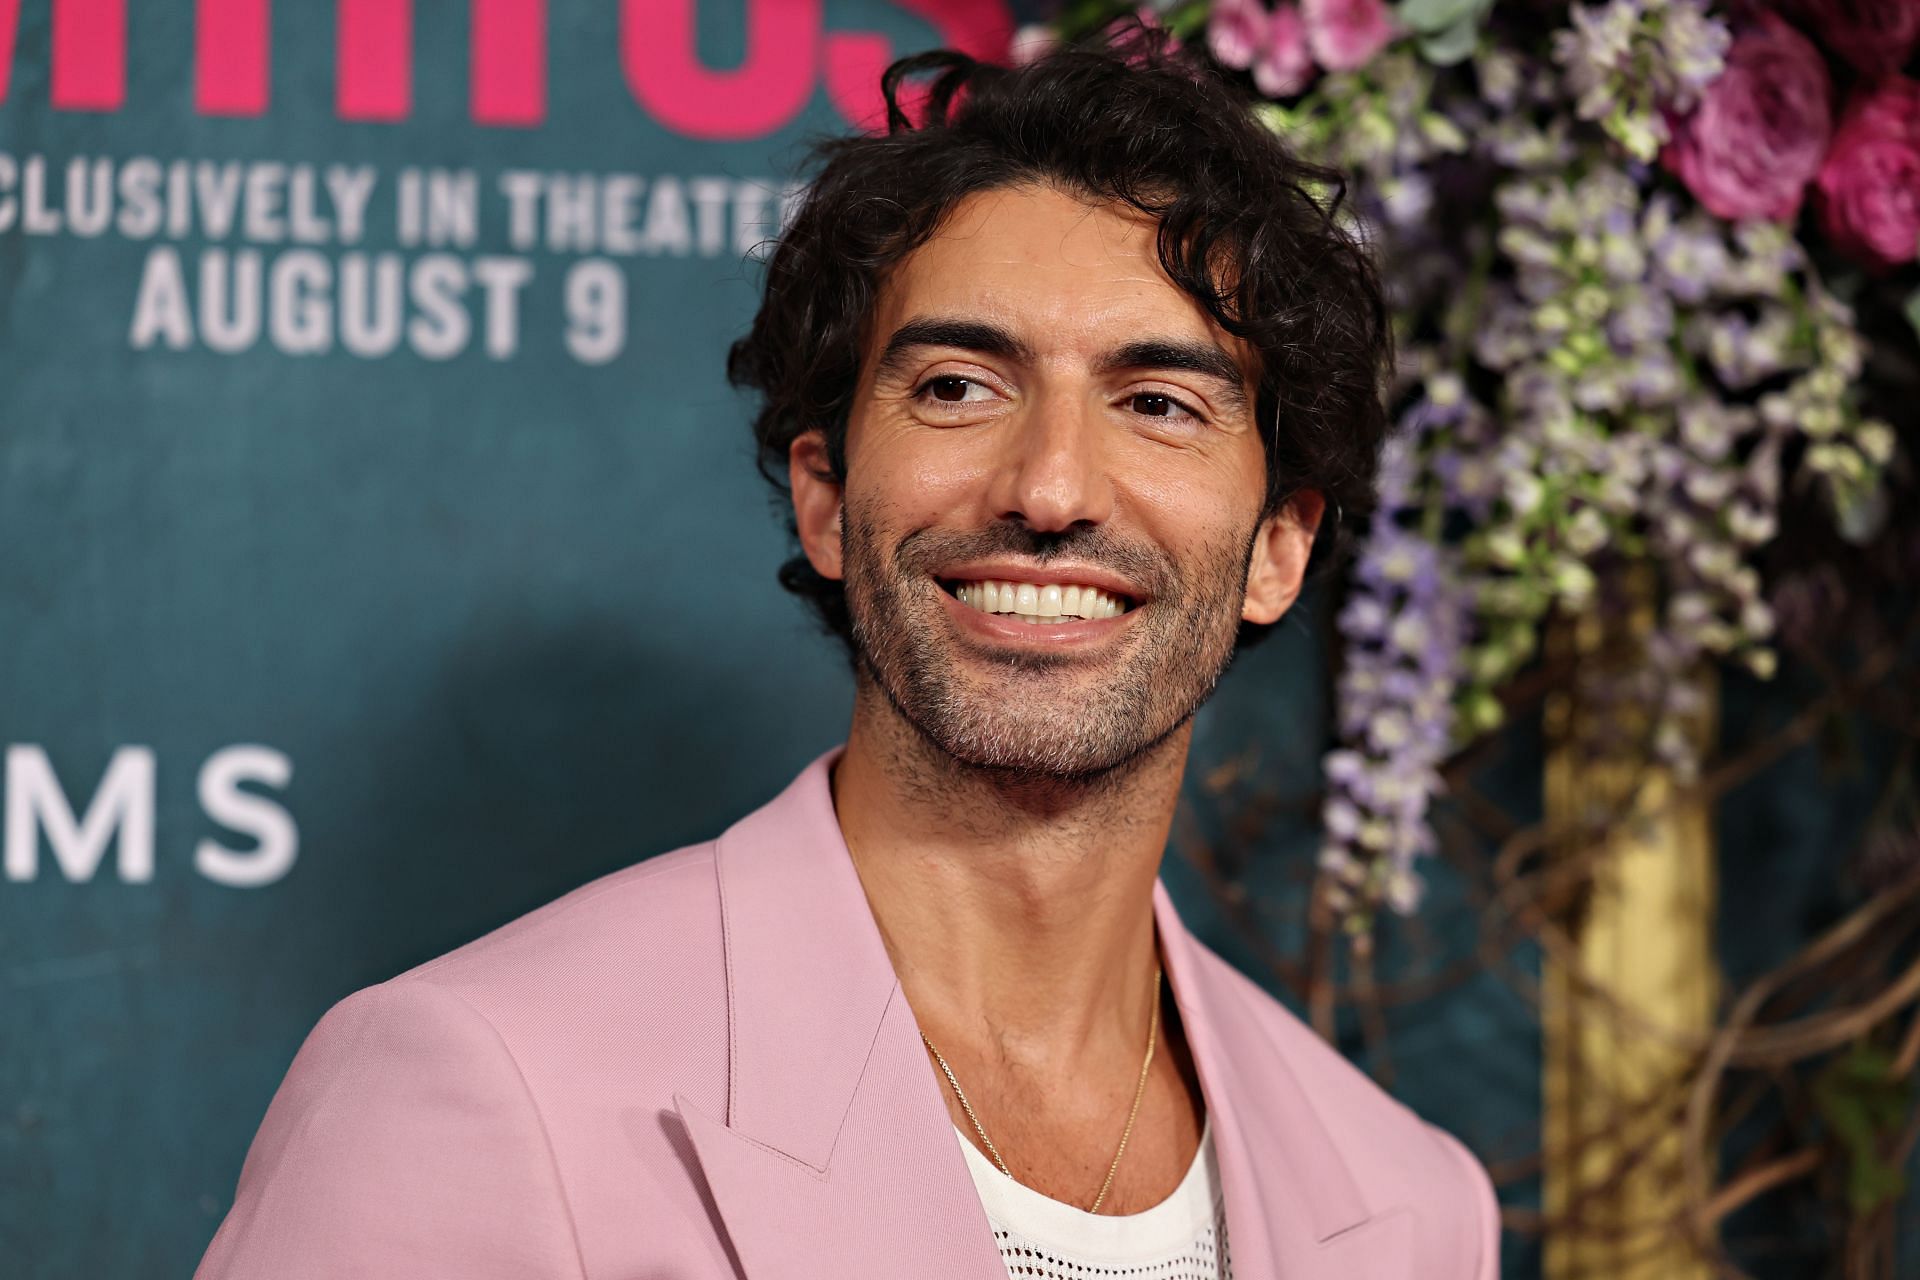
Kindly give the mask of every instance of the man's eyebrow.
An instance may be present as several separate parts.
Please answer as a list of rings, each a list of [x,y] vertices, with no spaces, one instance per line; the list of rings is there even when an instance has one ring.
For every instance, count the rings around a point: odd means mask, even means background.
[[[1217,384],[1221,399],[1229,409],[1246,412],[1249,407],[1240,367],[1229,353],[1214,343],[1196,340],[1149,338],[1130,342],[1108,353],[1097,362],[1095,372],[1102,374],[1127,370],[1179,370],[1197,374]]]
[[[1230,354],[1214,343],[1187,339],[1149,338],[1132,341],[1105,354],[1096,362],[1095,372],[1102,375],[1127,370],[1179,370],[1200,375],[1217,384],[1222,399],[1229,408],[1245,412],[1249,406],[1240,368]],[[951,347],[1032,365],[1038,357],[1030,346],[1010,331],[993,322],[955,317],[916,317],[905,322],[890,336],[875,366],[878,377],[899,372],[914,349],[930,346]]]
[[[930,346],[951,347],[1030,364],[1036,360],[1034,350],[1008,330],[991,322],[951,317],[915,317],[902,324],[889,338],[876,364],[876,373],[881,376],[898,372],[914,349]]]

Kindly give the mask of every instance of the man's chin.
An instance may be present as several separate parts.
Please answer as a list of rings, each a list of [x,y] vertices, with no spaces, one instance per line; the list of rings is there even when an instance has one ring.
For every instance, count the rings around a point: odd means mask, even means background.
[[[1157,732],[1147,722],[1161,720],[1167,709],[1140,689],[1126,696],[1120,687],[1141,679],[1123,659],[1106,660],[1091,654],[1051,653],[1024,646],[999,646],[904,622],[899,629],[914,642],[876,654],[860,643],[865,629],[856,627],[857,663],[862,681],[881,694],[893,713],[933,754],[962,769],[990,774],[1007,783],[1072,787],[1108,780],[1140,763],[1186,722],[1192,711]]]
[[[925,743],[960,768],[996,775],[1007,782],[1072,786],[1102,781],[1137,764],[1178,728],[1177,724],[1160,734],[1141,733],[1136,721],[1131,732],[1097,731],[1091,721],[1074,722],[1073,716],[1085,713],[1085,702],[1069,702],[1064,707],[1045,709],[1029,707],[1030,714],[1007,715],[1004,708],[948,709],[948,714],[917,714],[921,709],[894,704]],[[1077,727],[1080,732],[1062,732],[1062,725]]]
[[[1090,753],[1051,742],[999,742],[984,744],[963,739],[934,742],[958,765],[982,772],[1008,775],[1015,778],[1071,783],[1103,776],[1125,757],[1108,752]]]

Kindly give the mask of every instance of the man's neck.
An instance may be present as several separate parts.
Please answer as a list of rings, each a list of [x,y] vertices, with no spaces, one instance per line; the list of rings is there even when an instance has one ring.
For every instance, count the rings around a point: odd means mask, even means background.
[[[1019,779],[961,764],[925,738],[874,687],[862,680],[846,751],[833,770],[832,787],[838,820],[897,975],[919,1022],[937,1041],[941,1028],[965,1035],[1016,1069],[1043,1077],[1074,1070],[1088,1060],[1110,1062],[1116,1047],[1138,1052],[1155,963],[1152,895],[1184,768],[1191,728],[1186,724],[1119,774],[1084,782]]]

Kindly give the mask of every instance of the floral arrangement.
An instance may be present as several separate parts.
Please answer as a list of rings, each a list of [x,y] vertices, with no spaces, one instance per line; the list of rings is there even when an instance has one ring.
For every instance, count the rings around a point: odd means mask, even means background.
[[[1436,847],[1430,818],[1446,759],[1503,724],[1502,689],[1538,655],[1549,618],[1634,604],[1650,569],[1655,626],[1634,663],[1576,671],[1595,703],[1648,709],[1631,752],[1689,778],[1697,772],[1700,673],[1716,660],[1772,675],[1777,614],[1759,554],[1780,536],[1784,503],[1811,508],[1846,540],[1866,542],[1886,523],[1888,469],[1911,466],[1863,371],[1877,340],[1913,344],[1920,314],[1920,86],[1908,73],[1920,40],[1920,0],[1601,0],[1593,4],[1472,0],[1186,0],[1143,7],[1079,0],[1015,51],[1132,15],[1194,45],[1257,94],[1256,114],[1301,153],[1350,175],[1342,212],[1380,254],[1403,359],[1390,394],[1401,424],[1383,459],[1379,510],[1359,550],[1339,622],[1347,658],[1337,689],[1339,746],[1327,756],[1322,867],[1348,928],[1365,934],[1379,906],[1410,913],[1422,896],[1418,860]],[[1857,318],[1863,307],[1910,321],[1869,335]]]

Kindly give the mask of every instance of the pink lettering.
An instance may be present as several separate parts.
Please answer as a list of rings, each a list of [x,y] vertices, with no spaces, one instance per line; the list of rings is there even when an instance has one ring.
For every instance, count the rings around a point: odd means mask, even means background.
[[[879,87],[881,74],[895,56],[889,39],[873,33],[828,33],[824,44],[825,75],[829,96],[845,120],[868,132],[885,132],[885,103]],[[983,61],[1004,62],[1012,41],[1013,20],[1004,0],[894,0],[898,6],[919,16],[936,29],[942,47],[959,49]],[[913,123],[920,123],[927,94],[924,87],[909,83],[900,86],[899,101]]]
[[[260,116],[267,110],[269,94],[270,0],[198,0],[195,41],[195,109],[204,115],[245,117]]]
[[[124,104],[125,90],[126,21],[124,0],[54,0],[52,15],[52,52],[51,103],[57,109],[87,111],[116,111]]]
[[[4,102],[8,91],[19,17],[19,0],[0,0],[0,102]]]
[[[547,0],[472,0],[470,106],[473,119],[480,124],[523,127],[539,125],[545,119],[547,99]]]
[[[737,69],[717,72],[700,64],[695,51],[695,0],[622,0],[621,59],[630,90],[653,118],[684,136],[703,140],[733,141],[757,138],[778,131],[803,110],[813,87],[820,34],[822,0],[746,0],[746,57]]]
[[[346,120],[377,122],[403,122],[411,113],[413,0],[337,0],[337,115]]]
[[[701,63],[696,48],[697,0],[621,0],[619,42],[622,71],[635,100],[652,118],[684,137],[714,141],[746,141],[778,132],[804,111],[820,76],[837,111],[858,128],[885,129],[879,75],[896,54],[888,37],[869,32],[823,32],[823,0],[732,0],[744,10],[747,52],[737,67],[716,70]],[[549,0],[470,0],[470,117],[480,125],[528,127],[543,124],[548,114]],[[349,121],[400,122],[411,116],[414,43],[413,0],[336,0],[336,114]],[[196,0],[194,106],[203,116],[258,117],[270,108],[271,0]],[[47,0],[51,8],[51,104],[60,110],[117,111],[125,105],[127,66],[126,0]],[[1004,58],[1014,27],[1007,0],[894,0],[935,29],[941,43],[987,61]],[[22,0],[0,0],[0,103],[7,98],[17,43]],[[924,115],[925,87],[906,85],[901,104],[916,122]]]

